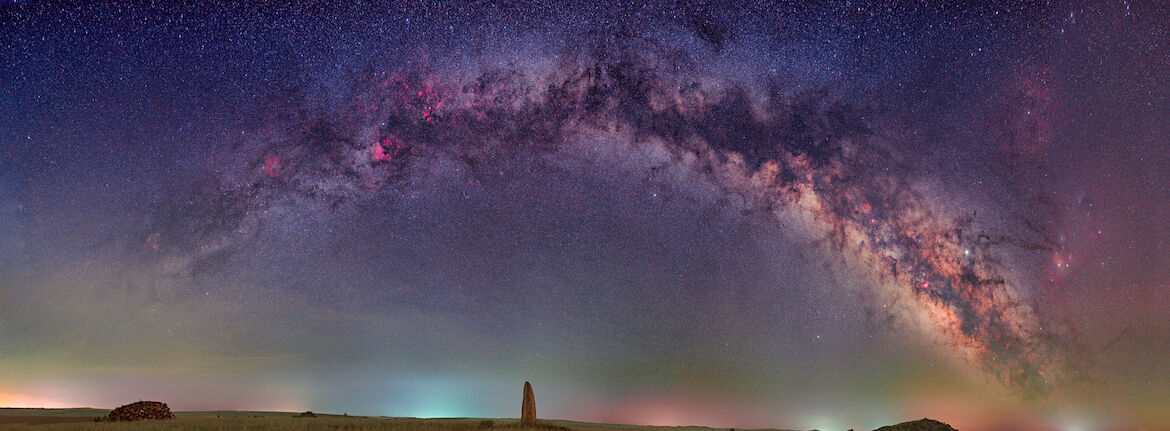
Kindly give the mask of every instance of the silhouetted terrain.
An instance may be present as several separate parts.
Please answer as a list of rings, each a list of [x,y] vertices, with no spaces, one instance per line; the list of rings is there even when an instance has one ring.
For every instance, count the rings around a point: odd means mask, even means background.
[[[879,428],[874,431],[958,431],[949,425],[932,419],[923,418],[918,420],[906,422],[894,425],[886,426]]]
[[[85,408],[59,409],[0,408],[0,430],[19,429],[34,425],[37,431],[108,430],[143,431],[148,430],[217,430],[221,431],[248,430],[321,430],[326,429],[408,431],[678,431],[722,431],[726,429],[698,426],[648,426],[583,422],[560,420],[540,420],[532,426],[522,425],[518,418],[446,418],[428,419],[354,416],[318,413],[308,416],[301,412],[204,411],[174,412],[176,418],[163,421],[151,420],[132,422],[94,422],[109,415],[110,410]],[[922,419],[879,428],[874,431],[957,431],[947,424],[929,419]],[[776,429],[736,429],[736,431],[787,431]]]

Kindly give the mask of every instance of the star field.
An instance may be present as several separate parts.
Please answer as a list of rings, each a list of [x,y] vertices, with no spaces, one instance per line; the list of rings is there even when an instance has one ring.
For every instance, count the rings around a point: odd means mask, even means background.
[[[1170,395],[1170,358],[1168,183],[1168,15],[1157,2],[1008,2],[959,7],[921,3],[679,2],[423,2],[395,5],[304,3],[298,5],[124,2],[79,6],[29,0],[0,5],[0,405],[113,407],[133,399],[162,399],[177,409],[309,410],[395,416],[513,417],[518,383],[532,381],[548,417],[619,423],[860,430],[930,415],[967,430],[1043,424],[1058,429],[1160,428],[1170,424],[1160,406]]]

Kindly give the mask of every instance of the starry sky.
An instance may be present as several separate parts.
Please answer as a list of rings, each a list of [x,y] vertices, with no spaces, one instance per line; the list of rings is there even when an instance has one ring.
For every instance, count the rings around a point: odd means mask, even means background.
[[[1159,429],[1170,425],[1170,172],[1170,19],[1166,3],[1142,1],[999,2],[965,5],[924,2],[455,2],[363,3],[103,2],[82,6],[32,0],[0,2],[0,406],[111,407],[142,399],[164,400],[177,409],[309,410],[368,415],[516,417],[523,381],[532,381],[541,417],[638,424],[863,429],[928,416],[964,429]]]

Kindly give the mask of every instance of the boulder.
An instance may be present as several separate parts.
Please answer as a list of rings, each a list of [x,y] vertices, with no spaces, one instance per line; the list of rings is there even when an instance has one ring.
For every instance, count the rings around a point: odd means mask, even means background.
[[[165,403],[153,401],[141,401],[121,406],[108,413],[108,419],[112,421],[132,421],[152,419],[172,419],[175,417],[169,408]]]

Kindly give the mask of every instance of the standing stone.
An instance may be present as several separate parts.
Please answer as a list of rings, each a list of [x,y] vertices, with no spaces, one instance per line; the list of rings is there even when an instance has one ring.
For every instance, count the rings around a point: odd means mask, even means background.
[[[521,423],[525,425],[535,425],[537,420],[536,415],[536,411],[534,395],[532,387],[530,383],[526,381],[524,385],[523,394],[521,418]]]

